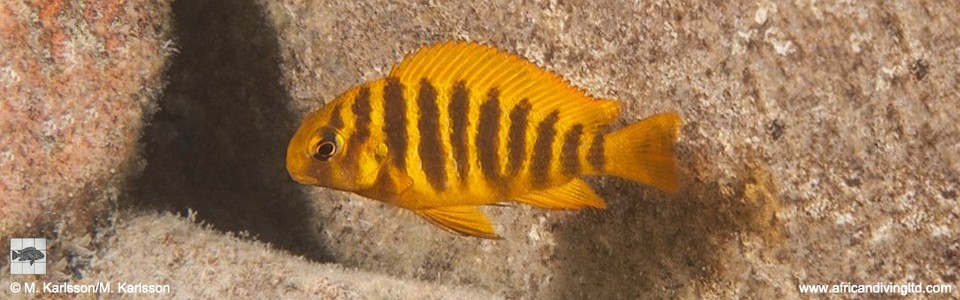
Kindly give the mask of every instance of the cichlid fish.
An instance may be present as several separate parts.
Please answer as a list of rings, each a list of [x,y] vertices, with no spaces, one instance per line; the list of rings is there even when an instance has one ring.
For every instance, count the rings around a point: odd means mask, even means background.
[[[39,250],[34,247],[29,247],[19,250],[12,250],[12,260],[25,261],[30,261],[30,265],[33,265],[35,261],[40,260],[44,258],[44,254]]]
[[[307,117],[290,141],[287,152],[287,170],[300,183],[351,192],[413,211],[434,224],[462,234],[487,238],[498,238],[492,225],[478,206],[509,202],[519,202],[550,209],[605,208],[604,202],[581,177],[586,176],[613,175],[671,192],[677,188],[673,148],[682,120],[674,112],[658,114],[609,133],[604,129],[619,116],[620,104],[615,101],[592,98],[560,77],[521,58],[478,43],[448,42],[423,48],[408,56],[385,77],[353,87]]]

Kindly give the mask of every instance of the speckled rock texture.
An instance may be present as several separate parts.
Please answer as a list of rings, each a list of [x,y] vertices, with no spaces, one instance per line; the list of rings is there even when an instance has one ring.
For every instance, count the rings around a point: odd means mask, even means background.
[[[0,233],[16,233],[21,236],[77,237],[87,235],[91,226],[108,210],[114,209],[128,174],[137,171],[138,140],[146,117],[155,109],[155,98],[162,86],[162,74],[169,53],[169,3],[165,1],[139,1],[117,2],[92,1],[3,1],[0,8],[0,133]],[[10,235],[5,234],[0,240],[0,248],[8,249]]]
[[[117,227],[117,238],[110,242],[109,250],[101,254],[98,263],[91,269],[97,274],[76,283],[81,284],[92,284],[98,281],[113,280],[171,285],[171,294],[165,294],[163,298],[222,299],[227,298],[268,299],[490,299],[492,294],[458,287],[445,286],[414,280],[402,280],[388,276],[345,269],[333,264],[319,264],[269,247],[265,244],[190,223],[197,220],[180,218],[168,214],[158,215],[136,216],[131,222],[120,221]],[[160,267],[156,268],[131,267],[143,265]]]
[[[960,5],[949,1],[764,1],[740,3],[689,1],[489,2],[422,1],[414,2],[211,0],[164,2],[127,1],[114,6],[97,2],[42,1],[0,3],[0,240],[0,248],[6,247],[6,236],[46,236],[54,241],[51,275],[34,279],[80,283],[122,280],[171,285],[176,297],[383,298],[689,299],[802,298],[797,284],[892,283],[954,284],[953,294],[932,297],[960,298],[960,205],[960,104]],[[625,109],[617,127],[663,111],[678,111],[685,119],[677,150],[681,176],[680,192],[668,195],[615,177],[588,179],[607,202],[607,210],[549,211],[520,205],[487,208],[504,240],[465,238],[437,229],[411,213],[354,195],[295,184],[283,168],[286,144],[302,117],[350,87],[385,75],[403,56],[424,45],[454,39],[481,41],[519,55],[561,75],[593,96],[622,100]],[[7,271],[1,260],[0,298],[9,299]]]

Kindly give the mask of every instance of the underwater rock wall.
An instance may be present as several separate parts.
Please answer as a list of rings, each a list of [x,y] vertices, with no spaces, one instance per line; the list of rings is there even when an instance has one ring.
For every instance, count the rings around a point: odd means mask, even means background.
[[[121,3],[100,1],[8,1],[0,4],[0,139],[0,233],[17,233],[19,237],[41,235],[50,237],[79,238],[89,235],[92,226],[107,224],[109,211],[116,210],[129,176],[138,173],[143,164],[138,159],[140,132],[156,108],[156,97],[163,87],[162,75],[168,57],[173,51],[170,34],[170,7],[168,1],[129,1]],[[6,235],[0,241],[0,248],[8,249],[10,236]]]
[[[956,105],[960,75],[960,11],[953,3],[769,2],[735,4],[688,2],[459,2],[225,1],[125,2],[121,5],[57,1],[0,4],[0,235],[46,237],[55,244],[50,275],[37,280],[69,280],[76,283],[121,280],[171,284],[177,296],[215,297],[460,298],[797,298],[802,283],[957,283],[960,264],[958,185],[960,181],[960,106]],[[670,195],[615,178],[590,178],[589,182],[607,202],[607,210],[549,211],[520,205],[486,208],[505,239],[494,241],[462,237],[437,229],[411,213],[354,195],[299,185],[289,179],[283,166],[286,143],[301,118],[351,86],[383,76],[407,54],[421,46],[451,39],[475,40],[498,46],[556,72],[591,95],[625,103],[618,127],[661,111],[678,111],[685,119],[677,149],[681,175],[680,192]]]

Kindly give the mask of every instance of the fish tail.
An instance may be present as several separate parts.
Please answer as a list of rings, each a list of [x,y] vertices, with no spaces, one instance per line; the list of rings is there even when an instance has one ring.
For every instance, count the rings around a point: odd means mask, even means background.
[[[20,252],[19,254],[16,250],[12,250],[12,260],[15,260],[19,258],[20,256]]]
[[[603,142],[604,156],[603,173],[638,182],[671,193],[677,191],[677,181],[674,145],[678,135],[681,124],[681,117],[675,111],[654,115],[616,131],[606,135]]]

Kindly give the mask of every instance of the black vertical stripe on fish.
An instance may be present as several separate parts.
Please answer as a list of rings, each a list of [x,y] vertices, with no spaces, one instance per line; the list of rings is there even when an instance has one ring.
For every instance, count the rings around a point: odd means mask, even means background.
[[[469,93],[464,84],[461,80],[454,86],[451,97],[451,101],[448,108],[448,116],[452,123],[452,128],[450,136],[451,145],[459,176],[462,184],[466,184],[470,169],[469,153],[467,131],[469,123],[468,112],[469,114]]]
[[[406,104],[403,95],[404,85],[395,77],[387,77],[383,95],[384,99],[384,132],[386,136],[388,150],[392,153],[393,163],[399,170],[406,171],[406,156],[408,144],[406,110]]]
[[[530,170],[534,187],[544,187],[548,182],[550,170],[550,164],[552,157],[553,143],[556,138],[557,132],[555,126],[559,119],[559,112],[555,109],[545,118],[538,125],[536,134],[537,138],[534,144],[532,157],[531,161]]]
[[[418,123],[418,127],[420,134],[419,154],[427,180],[434,189],[439,191],[446,189],[445,157],[442,153],[441,137],[439,121],[440,117],[439,107],[437,101],[437,92],[427,79],[421,79],[417,102],[420,113]]]
[[[576,175],[580,173],[579,147],[581,143],[580,139],[583,132],[583,124],[575,124],[572,128],[567,131],[564,137],[564,141],[561,154],[562,173],[565,175]]]
[[[338,103],[339,104],[335,105],[331,113],[329,124],[330,126],[335,128],[340,129],[344,128],[344,122],[341,113],[342,108],[342,104]]]
[[[477,133],[474,146],[477,150],[479,164],[482,172],[487,181],[491,183],[499,183],[499,172],[500,168],[498,155],[499,141],[499,131],[501,110],[499,102],[499,91],[494,88],[489,91],[487,100],[479,106],[480,112],[477,128]]]
[[[605,162],[604,151],[604,134],[597,132],[591,144],[591,146],[588,152],[587,159],[595,171],[599,172],[603,171]]]
[[[352,150],[348,152],[346,160],[356,162],[362,151],[357,151],[371,136],[370,126],[372,109],[370,101],[370,91],[368,87],[362,87],[355,98],[351,107],[352,114],[354,115],[354,132],[347,140],[347,148]],[[353,163],[348,163],[349,166],[353,166]]]
[[[512,176],[518,173],[522,166],[525,152],[526,142],[526,132],[528,125],[528,117],[532,107],[527,99],[522,99],[511,111],[509,117],[510,125],[508,133],[508,174]]]

